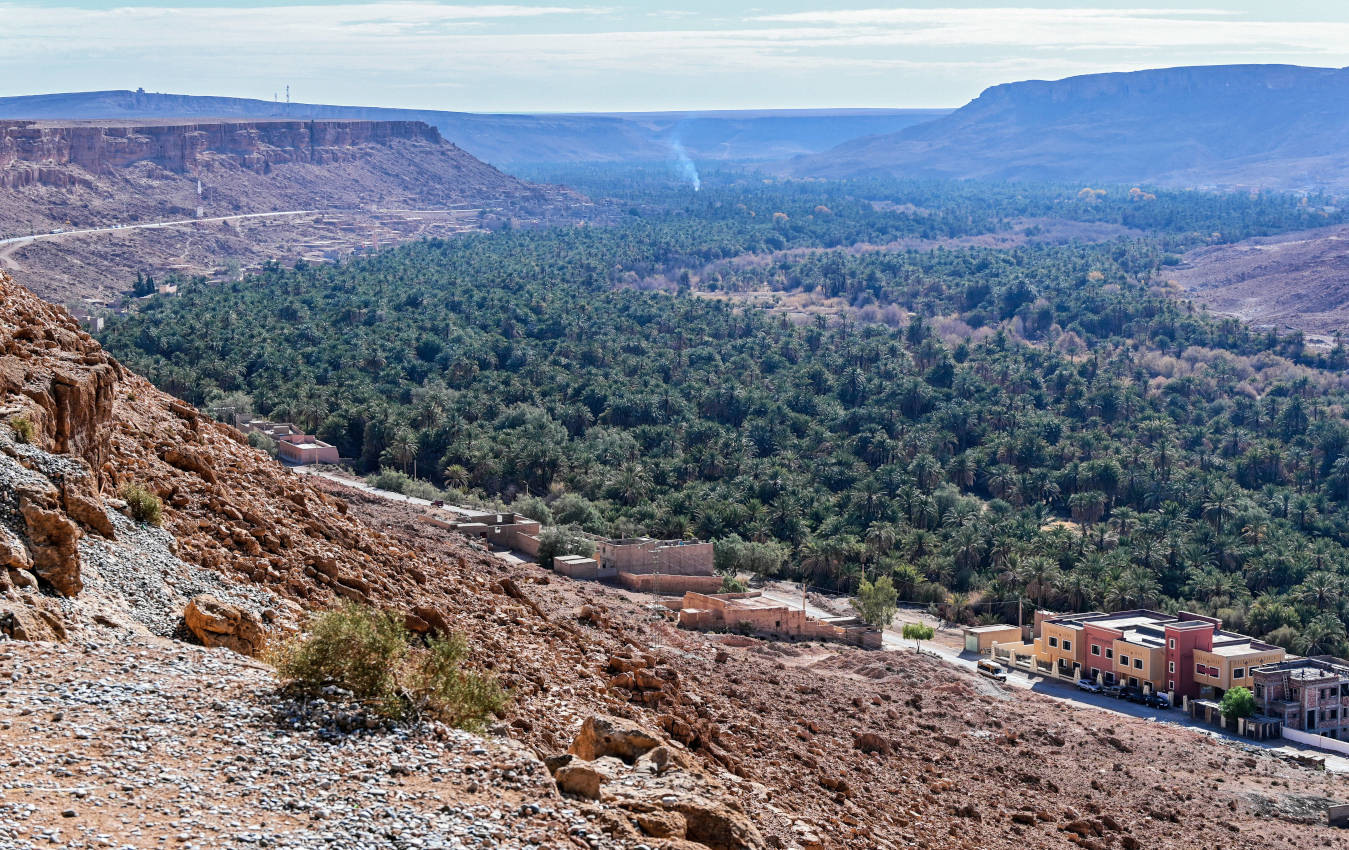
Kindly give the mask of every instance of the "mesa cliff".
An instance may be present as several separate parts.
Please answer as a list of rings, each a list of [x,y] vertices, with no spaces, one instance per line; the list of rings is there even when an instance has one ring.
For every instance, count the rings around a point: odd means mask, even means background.
[[[0,187],[11,189],[29,185],[68,186],[89,179],[86,175],[103,175],[139,162],[149,162],[173,173],[184,174],[224,163],[262,175],[276,165],[294,163],[327,165],[356,159],[364,146],[390,146],[396,141],[422,142],[432,146],[447,145],[435,128],[416,121],[269,121],[149,124],[141,125],[63,125],[34,121],[16,121],[4,126],[0,139]]]
[[[267,259],[333,261],[357,252],[412,239],[442,237],[498,227],[576,220],[590,204],[585,198],[560,187],[531,184],[504,173],[447,142],[433,126],[409,120],[278,120],[129,122],[21,121],[0,119],[0,268],[50,300],[115,300],[140,273],[183,276],[224,274],[224,267],[257,268]]]

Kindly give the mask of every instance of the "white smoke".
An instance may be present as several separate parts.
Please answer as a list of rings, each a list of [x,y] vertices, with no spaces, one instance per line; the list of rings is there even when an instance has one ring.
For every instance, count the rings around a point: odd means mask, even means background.
[[[686,180],[692,187],[695,192],[700,191],[701,181],[697,168],[686,152],[680,140],[676,139],[672,140],[671,147],[676,157],[676,166],[682,179]]]

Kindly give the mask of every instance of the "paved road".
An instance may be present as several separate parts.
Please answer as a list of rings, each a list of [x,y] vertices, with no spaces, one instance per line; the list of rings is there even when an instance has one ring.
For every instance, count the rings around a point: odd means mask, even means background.
[[[398,501],[413,505],[430,506],[432,501],[420,498],[408,496],[396,492],[375,488],[362,480],[331,472],[326,471],[314,466],[289,467],[298,474],[313,476],[327,479],[348,487],[391,501]]]
[[[0,246],[27,243],[43,240],[78,235],[122,232],[127,230],[164,228],[182,225],[245,219],[313,214],[323,212],[338,212],[338,210],[294,210],[290,211],[244,214],[203,218],[197,218],[168,221],[63,231],[15,237],[0,240]]]
[[[1030,674],[1014,669],[1008,672],[1006,687],[1034,692],[1074,707],[1092,707],[1099,710],[1159,723],[1168,723],[1222,739],[1238,745],[1288,754],[1311,755],[1324,758],[1327,770],[1338,773],[1349,772],[1349,758],[1323,750],[1293,744],[1284,739],[1257,741],[1228,733],[1198,721],[1179,709],[1159,710],[1116,698],[1081,691],[1071,684]],[[924,653],[975,673],[978,656],[926,641],[921,648]],[[883,649],[899,651],[914,651],[914,641],[902,639],[897,632],[888,629],[883,635]]]

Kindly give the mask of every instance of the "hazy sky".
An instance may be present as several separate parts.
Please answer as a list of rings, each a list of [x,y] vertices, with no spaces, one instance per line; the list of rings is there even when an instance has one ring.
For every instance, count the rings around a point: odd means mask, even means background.
[[[688,0],[464,3],[421,0],[391,2],[123,0],[0,1],[0,95],[144,87],[151,91],[270,98],[289,84],[295,101],[482,111],[575,111],[854,106],[957,106],[996,82],[1171,65],[1268,62],[1342,67],[1349,64],[1349,3],[1345,0],[1218,0],[1158,3],[1038,1],[1031,5],[943,0],[929,2]]]

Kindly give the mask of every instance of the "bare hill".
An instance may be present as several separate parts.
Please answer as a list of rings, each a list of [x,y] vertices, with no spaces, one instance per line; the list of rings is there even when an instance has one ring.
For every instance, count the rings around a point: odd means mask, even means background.
[[[1343,836],[1325,826],[1321,806],[1348,796],[1343,778],[1185,730],[1007,689],[927,656],[679,631],[669,610],[644,597],[503,562],[453,533],[416,523],[409,507],[321,491],[121,367],[64,314],[0,276],[0,632],[51,643],[0,643],[0,745],[10,757],[0,800],[0,843],[88,844],[316,848],[442,846],[493,836],[496,846],[757,850],[764,848],[1136,848],[1345,846]],[[271,668],[222,648],[210,653],[170,641],[175,636],[254,653],[295,626],[303,612],[349,599],[398,611],[414,632],[457,631],[468,637],[476,665],[496,672],[514,700],[483,742],[431,723],[389,728],[340,696],[300,704],[277,693]],[[163,528],[137,523],[117,494],[134,481],[164,500]],[[202,593],[218,598],[206,620],[186,610]]]
[[[890,134],[848,142],[826,152],[796,160],[785,168],[797,176],[840,177],[874,174],[901,174],[905,176],[1133,183],[1175,186],[1255,186],[1288,189],[1349,187],[1349,70],[1275,65],[1240,65],[1173,68],[1075,77],[1054,81],[1026,81],[993,86],[962,108],[942,118]]]
[[[1186,254],[1181,265],[1166,271],[1166,277],[1215,310],[1261,326],[1298,329],[1327,338],[1349,330],[1349,227],[1334,226],[1197,249]]]
[[[251,265],[266,257],[335,256],[353,250],[425,235],[446,235],[487,225],[496,220],[527,222],[564,214],[584,200],[562,189],[530,185],[503,173],[445,141],[433,127],[412,121],[272,121],[236,122],[0,122],[0,265],[50,298],[108,294],[127,287],[137,271],[207,273],[228,257]],[[156,225],[179,222],[167,230]]]

